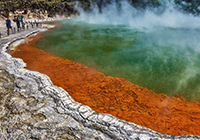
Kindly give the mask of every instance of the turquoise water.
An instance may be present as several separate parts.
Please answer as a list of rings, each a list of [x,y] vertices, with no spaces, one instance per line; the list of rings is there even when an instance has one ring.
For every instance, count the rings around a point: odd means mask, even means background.
[[[43,38],[37,42],[36,47],[52,53],[60,57],[64,57],[94,68],[98,71],[102,72],[106,75],[117,77],[121,77],[133,83],[152,90],[158,93],[164,93],[171,97],[178,94],[184,97],[188,100],[195,100],[200,101],[200,28],[157,26],[152,26],[151,28],[143,27],[142,28],[134,27],[124,24],[120,24],[116,25],[112,24],[106,24],[90,23],[78,20],[68,20],[61,22],[62,26],[44,34],[44,38]]]
[[[133,83],[152,90],[158,93],[164,93],[171,97],[178,94],[184,97],[189,101],[194,100],[200,101],[200,28],[200,17],[181,12],[175,8],[178,8],[172,0],[160,1],[164,9],[156,8],[143,10],[135,9],[127,0],[115,1],[111,0],[109,4],[102,5],[101,10],[99,10],[97,5],[92,5],[91,9],[87,12],[77,5],[75,6],[79,12],[79,15],[75,16],[70,20],[66,20],[60,23],[62,27],[53,30],[45,34],[43,38],[37,42],[36,46],[41,49],[48,51],[58,56],[67,58],[94,68],[98,71],[102,72],[106,75],[117,77],[121,77]]]

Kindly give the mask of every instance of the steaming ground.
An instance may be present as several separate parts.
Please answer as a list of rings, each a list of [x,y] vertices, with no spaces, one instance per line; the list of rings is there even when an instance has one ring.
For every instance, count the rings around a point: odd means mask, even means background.
[[[164,93],[170,96],[178,94],[184,97],[188,100],[196,100],[200,101],[200,91],[199,87],[200,79],[200,42],[200,17],[196,17],[192,15],[181,13],[174,9],[172,4],[168,4],[168,8],[161,13],[155,14],[156,9],[154,11],[147,10],[141,13],[128,4],[128,2],[123,1],[120,7],[116,4],[112,4],[105,7],[101,12],[94,6],[93,10],[89,13],[83,12],[77,17],[71,20],[64,21],[62,27],[51,31],[52,33],[45,34],[45,37],[37,43],[37,47],[47,50],[59,56],[68,58],[94,68],[108,75],[120,77],[130,81],[135,84],[154,90],[157,93]]]

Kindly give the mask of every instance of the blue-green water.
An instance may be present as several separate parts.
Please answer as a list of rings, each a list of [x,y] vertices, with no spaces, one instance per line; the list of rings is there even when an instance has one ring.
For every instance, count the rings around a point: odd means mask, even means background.
[[[94,68],[98,71],[102,72],[106,75],[117,77],[121,77],[135,84],[145,87],[154,91],[157,93],[164,93],[170,96],[178,94],[184,97],[188,100],[195,100],[200,101],[200,17],[181,12],[180,7],[177,10],[177,6],[173,0],[160,1],[162,5],[161,9],[156,7],[144,10],[135,9],[127,0],[122,0],[118,1],[112,0],[108,4],[101,5],[101,10],[99,10],[97,5],[93,4],[90,10],[85,11],[77,5],[78,15],[74,17],[70,20],[66,20],[60,23],[62,27],[53,30],[45,34],[43,38],[37,42],[36,46],[52,53],[58,56],[67,58]]]
[[[181,28],[183,27],[176,28],[159,26],[150,28],[134,28],[127,25],[99,24],[94,24],[73,20],[67,20],[61,23],[62,27],[54,29],[46,33],[42,39],[37,42],[36,46],[41,49],[48,51],[58,56],[67,58],[94,68],[98,71],[102,72],[106,75],[121,77],[135,84],[145,87],[154,91],[157,93],[164,93],[170,96],[178,94],[184,97],[188,100],[195,100],[200,101],[200,29],[196,28]]]

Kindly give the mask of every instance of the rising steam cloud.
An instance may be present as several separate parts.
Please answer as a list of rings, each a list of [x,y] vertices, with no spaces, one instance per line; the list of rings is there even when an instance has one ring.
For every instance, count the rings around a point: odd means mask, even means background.
[[[153,90],[157,88],[157,93],[163,92],[169,95],[186,94],[186,96],[190,96],[190,100],[195,99],[197,96],[191,97],[190,92],[197,95],[200,101],[200,90],[199,86],[200,78],[200,64],[199,66],[200,58],[200,17],[185,12],[181,12],[172,0],[162,1],[162,7],[139,9],[126,0],[122,0],[117,2],[112,1],[108,4],[104,4],[100,11],[98,4],[93,4],[89,11],[85,11],[81,7],[77,6],[77,10],[81,13],[73,19],[75,24],[79,23],[87,25],[83,30],[90,34],[89,38],[94,40],[86,40],[87,44],[92,44],[97,37],[99,37],[97,41],[105,47],[104,43],[107,38],[101,37],[101,34],[105,34],[115,36],[112,38],[122,38],[121,44],[126,44],[122,50],[118,50],[112,47],[114,51],[108,57],[116,61],[120,58],[112,57],[117,56],[121,57],[119,62],[132,61],[128,66],[123,63],[123,67],[115,68],[120,70],[122,69],[126,70],[127,69],[134,71],[126,77],[131,75],[141,83],[147,88],[150,84]],[[79,29],[75,34],[79,36],[85,36]],[[96,32],[90,33],[94,28],[100,34],[96,36]],[[131,40],[133,40],[132,44],[126,42]],[[112,34],[112,32],[116,32],[117,30],[118,34]],[[95,58],[99,63],[100,59]],[[101,54],[97,55],[101,57]],[[95,64],[97,62],[91,62]],[[118,63],[117,61],[112,63]],[[107,33],[103,32],[106,30]],[[94,52],[95,47],[93,49]]]
[[[141,28],[152,29],[152,28],[160,26],[176,28],[190,28],[188,27],[195,28],[199,28],[200,26],[200,18],[188,13],[183,13],[174,8],[175,6],[174,2],[172,0],[160,1],[163,5],[162,8],[154,7],[156,8],[147,8],[144,10],[139,9],[139,10],[134,7],[134,5],[131,5],[129,1],[125,0],[122,0],[117,3],[115,1],[111,1],[110,3],[105,5],[101,7],[100,11],[99,8],[96,3],[91,7],[91,11],[89,12],[84,11],[82,8],[77,6],[77,8],[80,13],[80,14],[77,19],[91,24],[102,24],[123,25],[127,25],[133,28]]]

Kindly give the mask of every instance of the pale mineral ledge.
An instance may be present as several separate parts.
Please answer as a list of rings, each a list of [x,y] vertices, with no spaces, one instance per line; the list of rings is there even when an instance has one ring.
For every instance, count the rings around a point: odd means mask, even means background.
[[[8,50],[25,40],[28,36],[33,35],[45,28],[36,28],[31,30],[26,31],[0,39],[0,106],[0,139],[18,139],[22,140],[39,139],[70,139],[75,140],[79,139],[84,140],[107,140],[111,139],[118,140],[159,140],[195,140],[200,139],[200,136],[188,135],[175,136],[163,134],[156,132],[148,128],[137,125],[133,123],[118,119],[117,117],[107,114],[98,113],[87,106],[74,101],[66,91],[59,87],[53,85],[49,77],[38,72],[25,69],[26,65],[22,59],[12,57],[8,52]]]

